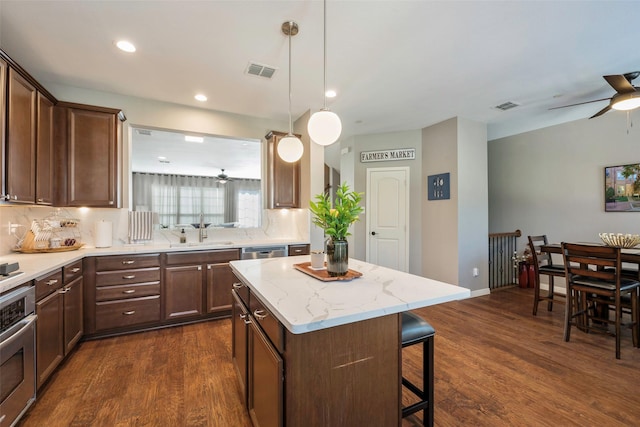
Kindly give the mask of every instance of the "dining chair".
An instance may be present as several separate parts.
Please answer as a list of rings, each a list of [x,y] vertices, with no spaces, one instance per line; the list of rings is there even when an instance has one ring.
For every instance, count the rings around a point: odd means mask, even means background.
[[[586,332],[604,332],[610,334],[609,325],[613,324],[615,330],[613,334],[616,340],[616,358],[620,360],[620,339],[622,326],[631,327],[634,347],[639,347],[640,341],[638,291],[640,284],[638,280],[621,277],[621,250],[617,247],[562,243],[562,251],[566,273],[567,291],[567,302],[565,310],[564,341],[568,342],[570,338],[571,326],[576,325]],[[631,322],[622,323],[622,309],[624,305],[630,308]],[[609,320],[609,309],[615,312],[614,320]],[[631,297],[627,305],[623,301],[624,295]]]
[[[534,284],[534,295],[533,316],[537,315],[537,309],[540,301],[548,301],[547,310],[552,312],[553,302],[558,300],[554,298],[556,295],[554,289],[554,277],[565,277],[565,271],[564,265],[554,264],[550,253],[541,251],[541,246],[548,244],[547,235],[541,235],[537,236],[528,236],[529,246],[530,247],[535,279]],[[546,295],[541,295],[540,275],[548,275],[548,291]]]

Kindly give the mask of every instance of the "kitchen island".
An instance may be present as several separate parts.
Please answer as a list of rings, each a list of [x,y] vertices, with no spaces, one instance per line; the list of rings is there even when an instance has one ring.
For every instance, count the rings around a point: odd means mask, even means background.
[[[401,312],[469,297],[468,289],[351,259],[348,268],[362,273],[362,277],[347,281],[324,282],[294,269],[294,264],[309,262],[308,256],[259,260],[233,261],[229,264],[241,283],[234,288],[233,356],[247,406],[255,426],[318,426],[343,425],[382,426],[401,425]]]

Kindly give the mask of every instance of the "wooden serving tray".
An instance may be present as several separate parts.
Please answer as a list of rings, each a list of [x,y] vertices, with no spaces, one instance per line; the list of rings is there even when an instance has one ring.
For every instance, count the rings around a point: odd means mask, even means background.
[[[63,246],[56,248],[44,248],[40,249],[32,248],[17,248],[13,251],[24,253],[50,253],[61,252],[72,251],[80,249],[85,244],[77,244],[73,246]]]
[[[294,264],[293,267],[298,270],[319,280],[324,281],[349,281],[362,276],[362,273],[354,270],[348,269],[346,276],[330,276],[326,268],[317,270],[310,267],[311,263],[309,262],[304,262],[302,263]]]

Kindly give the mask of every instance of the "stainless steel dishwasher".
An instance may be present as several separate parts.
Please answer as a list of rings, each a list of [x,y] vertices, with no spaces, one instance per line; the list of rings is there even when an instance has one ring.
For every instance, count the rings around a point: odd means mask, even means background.
[[[241,255],[241,259],[259,259],[268,258],[283,257],[287,256],[286,246],[262,246],[258,247],[248,247],[242,248]]]

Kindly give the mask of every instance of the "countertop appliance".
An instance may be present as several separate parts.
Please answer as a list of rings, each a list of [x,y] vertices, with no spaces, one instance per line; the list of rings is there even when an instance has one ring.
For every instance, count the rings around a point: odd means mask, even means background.
[[[283,257],[287,256],[287,250],[286,246],[282,245],[272,246],[248,247],[242,248],[241,255],[241,259],[257,259],[270,258]]]
[[[0,296],[0,427],[14,426],[35,400],[36,385],[35,370],[35,329],[37,316],[35,314],[35,287],[31,285],[16,288]]]

